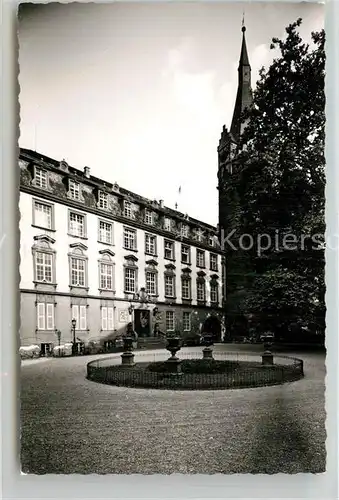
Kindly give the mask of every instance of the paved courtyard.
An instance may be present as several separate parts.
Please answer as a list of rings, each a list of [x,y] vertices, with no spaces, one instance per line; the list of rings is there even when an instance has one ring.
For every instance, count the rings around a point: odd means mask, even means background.
[[[114,473],[168,474],[173,473],[198,474],[231,473],[277,473],[324,472],[326,459],[325,442],[325,355],[316,353],[299,353],[294,356],[304,359],[305,378],[299,381],[279,386],[251,389],[208,391],[171,391],[123,388],[99,384],[86,380],[86,364],[99,356],[28,361],[22,364],[21,393],[21,415],[22,471],[33,474]],[[216,347],[227,351],[252,350],[252,346],[227,345]]]

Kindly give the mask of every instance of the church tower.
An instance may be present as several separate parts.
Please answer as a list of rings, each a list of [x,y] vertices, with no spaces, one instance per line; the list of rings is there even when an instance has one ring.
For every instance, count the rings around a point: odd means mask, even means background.
[[[245,108],[251,107],[252,101],[251,76],[251,69],[249,61],[245,36],[246,28],[243,24],[242,29],[242,42],[238,70],[238,86],[233,115],[230,130],[223,126],[218,148],[218,180],[219,202],[219,233],[220,241],[223,242],[232,231],[237,229],[237,220],[238,206],[237,189],[238,175],[237,154],[239,147],[239,142],[243,131],[246,124],[242,118]],[[244,252],[239,251],[234,251],[226,241],[224,249],[223,282],[223,303],[226,308],[226,321],[228,324],[228,299],[230,298],[240,290],[244,288],[244,280],[246,273],[245,266],[243,265],[244,257]]]

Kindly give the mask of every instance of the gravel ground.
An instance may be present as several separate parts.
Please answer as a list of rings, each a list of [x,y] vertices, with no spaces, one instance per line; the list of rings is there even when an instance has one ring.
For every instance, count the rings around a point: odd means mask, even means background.
[[[86,380],[86,364],[95,357],[64,358],[23,364],[21,386],[21,459],[23,472],[37,474],[88,474],[123,473],[160,474],[183,473],[189,474],[240,473],[324,473],[326,464],[324,391],[325,387],[325,354],[299,353],[295,356],[304,359],[305,378],[293,383],[265,388],[210,391],[181,391],[134,389],[99,384]],[[216,348],[228,351],[253,350],[252,346],[227,345]]]

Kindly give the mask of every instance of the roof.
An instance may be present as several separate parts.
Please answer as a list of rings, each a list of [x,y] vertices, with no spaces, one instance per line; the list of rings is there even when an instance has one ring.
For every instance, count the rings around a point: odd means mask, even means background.
[[[119,193],[123,196],[130,197],[133,201],[149,205],[152,205],[157,211],[161,211],[178,219],[185,219],[187,223],[195,224],[213,232],[217,231],[216,227],[194,218],[190,217],[186,214],[159,204],[156,200],[151,200],[147,198],[119,186]],[[20,157],[25,156],[38,163],[42,162],[45,166],[49,165],[55,168],[59,168],[61,162],[35,151],[24,148],[20,148]],[[73,167],[69,165],[69,172],[74,173],[79,177],[81,177],[84,183],[95,184],[99,186],[104,186],[108,188],[113,188],[114,185],[99,178],[91,175],[88,179],[82,170]],[[154,207],[156,203],[158,204]]]

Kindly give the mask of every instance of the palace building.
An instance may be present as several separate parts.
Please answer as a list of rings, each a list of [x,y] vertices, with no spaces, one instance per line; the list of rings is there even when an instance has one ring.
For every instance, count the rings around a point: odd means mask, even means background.
[[[222,252],[219,247],[217,229],[177,211],[165,207],[162,201],[152,201],[118,186],[92,176],[88,166],[82,171],[72,167],[65,162],[52,159],[31,150],[21,149],[19,158],[20,174],[20,277],[21,319],[20,336],[22,345],[38,344],[44,353],[57,343],[58,330],[62,343],[72,342],[72,320],[76,320],[76,340],[82,342],[97,341],[101,343],[111,341],[125,332],[128,323],[132,321],[139,336],[153,336],[159,331],[165,334],[178,331],[184,336],[203,331],[211,331],[220,340],[222,315]]]

